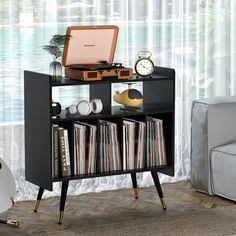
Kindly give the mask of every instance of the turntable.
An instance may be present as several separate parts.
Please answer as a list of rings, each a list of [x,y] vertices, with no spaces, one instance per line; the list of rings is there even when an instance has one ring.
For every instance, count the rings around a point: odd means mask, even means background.
[[[66,42],[63,53],[62,59],[62,63],[65,68],[65,76],[71,79],[79,80],[92,81],[107,79],[129,79],[133,73],[133,70],[130,68],[126,68],[120,63],[113,63],[114,56],[118,34],[119,28],[116,26],[73,26],[67,28],[67,32],[66,34],[71,36]]]

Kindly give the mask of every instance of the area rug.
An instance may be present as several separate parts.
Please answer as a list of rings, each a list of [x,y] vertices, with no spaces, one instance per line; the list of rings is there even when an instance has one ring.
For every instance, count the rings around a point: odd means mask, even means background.
[[[17,202],[13,208],[1,216],[1,218],[8,219],[18,219],[20,222],[20,227],[15,229],[7,226],[0,226],[0,236],[24,235],[67,236],[81,235],[88,236],[104,236],[133,235],[137,236],[150,235],[172,235],[176,236],[205,235],[236,235],[236,205],[211,208],[203,208],[193,202],[188,202],[187,195],[174,196],[181,198],[177,200],[170,196],[167,200],[167,211],[162,210],[159,200],[154,188],[143,188],[140,192],[140,196],[138,200],[134,199],[130,190],[125,190],[111,191],[99,193],[92,193],[68,197],[66,207],[63,224],[61,226],[57,225],[59,197],[50,198],[42,201],[38,213],[32,213],[34,202],[30,201],[24,202]]]

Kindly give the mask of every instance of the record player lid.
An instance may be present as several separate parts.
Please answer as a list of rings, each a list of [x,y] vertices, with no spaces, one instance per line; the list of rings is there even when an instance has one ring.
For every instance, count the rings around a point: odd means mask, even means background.
[[[71,35],[70,39],[66,41],[62,57],[62,62],[63,66],[75,65],[82,64],[99,64],[99,61],[106,61],[111,64],[113,61],[116,45],[118,35],[119,27],[112,25],[106,26],[72,26],[67,28],[66,34]]]

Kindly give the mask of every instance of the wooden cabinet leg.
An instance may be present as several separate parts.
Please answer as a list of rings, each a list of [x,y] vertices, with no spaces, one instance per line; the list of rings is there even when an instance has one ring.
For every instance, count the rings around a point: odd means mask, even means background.
[[[166,211],[166,207],[163,194],[159,180],[159,179],[158,175],[156,171],[151,171],[152,177],[154,181],[159,197],[164,211],[165,209]]]
[[[137,182],[136,173],[131,173],[131,177],[133,186],[134,195],[135,199],[138,199],[138,191]]]
[[[37,212],[38,208],[40,204],[41,199],[44,191],[44,188],[40,187],[38,193],[37,199],[35,203],[34,212]]]
[[[64,211],[65,205],[67,194],[68,187],[69,183],[69,181],[63,181],[62,184],[61,194],[60,205],[60,209],[59,207],[60,212],[58,224],[60,225],[62,224]]]

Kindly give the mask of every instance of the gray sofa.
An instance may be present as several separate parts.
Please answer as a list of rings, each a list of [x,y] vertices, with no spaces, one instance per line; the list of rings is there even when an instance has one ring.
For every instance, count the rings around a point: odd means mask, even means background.
[[[230,150],[236,146],[233,145],[227,146],[225,150],[223,146],[236,141],[236,97],[230,96],[232,97],[216,97],[193,101],[192,111],[191,144],[191,181],[192,185],[196,190],[211,194],[215,194],[227,197],[236,201],[236,188],[235,181],[229,181],[230,178],[236,180],[236,169],[234,169],[236,165],[236,152]],[[235,191],[229,191],[230,188],[235,189]],[[227,169],[230,165],[231,168]],[[225,154],[227,158],[224,157]]]

